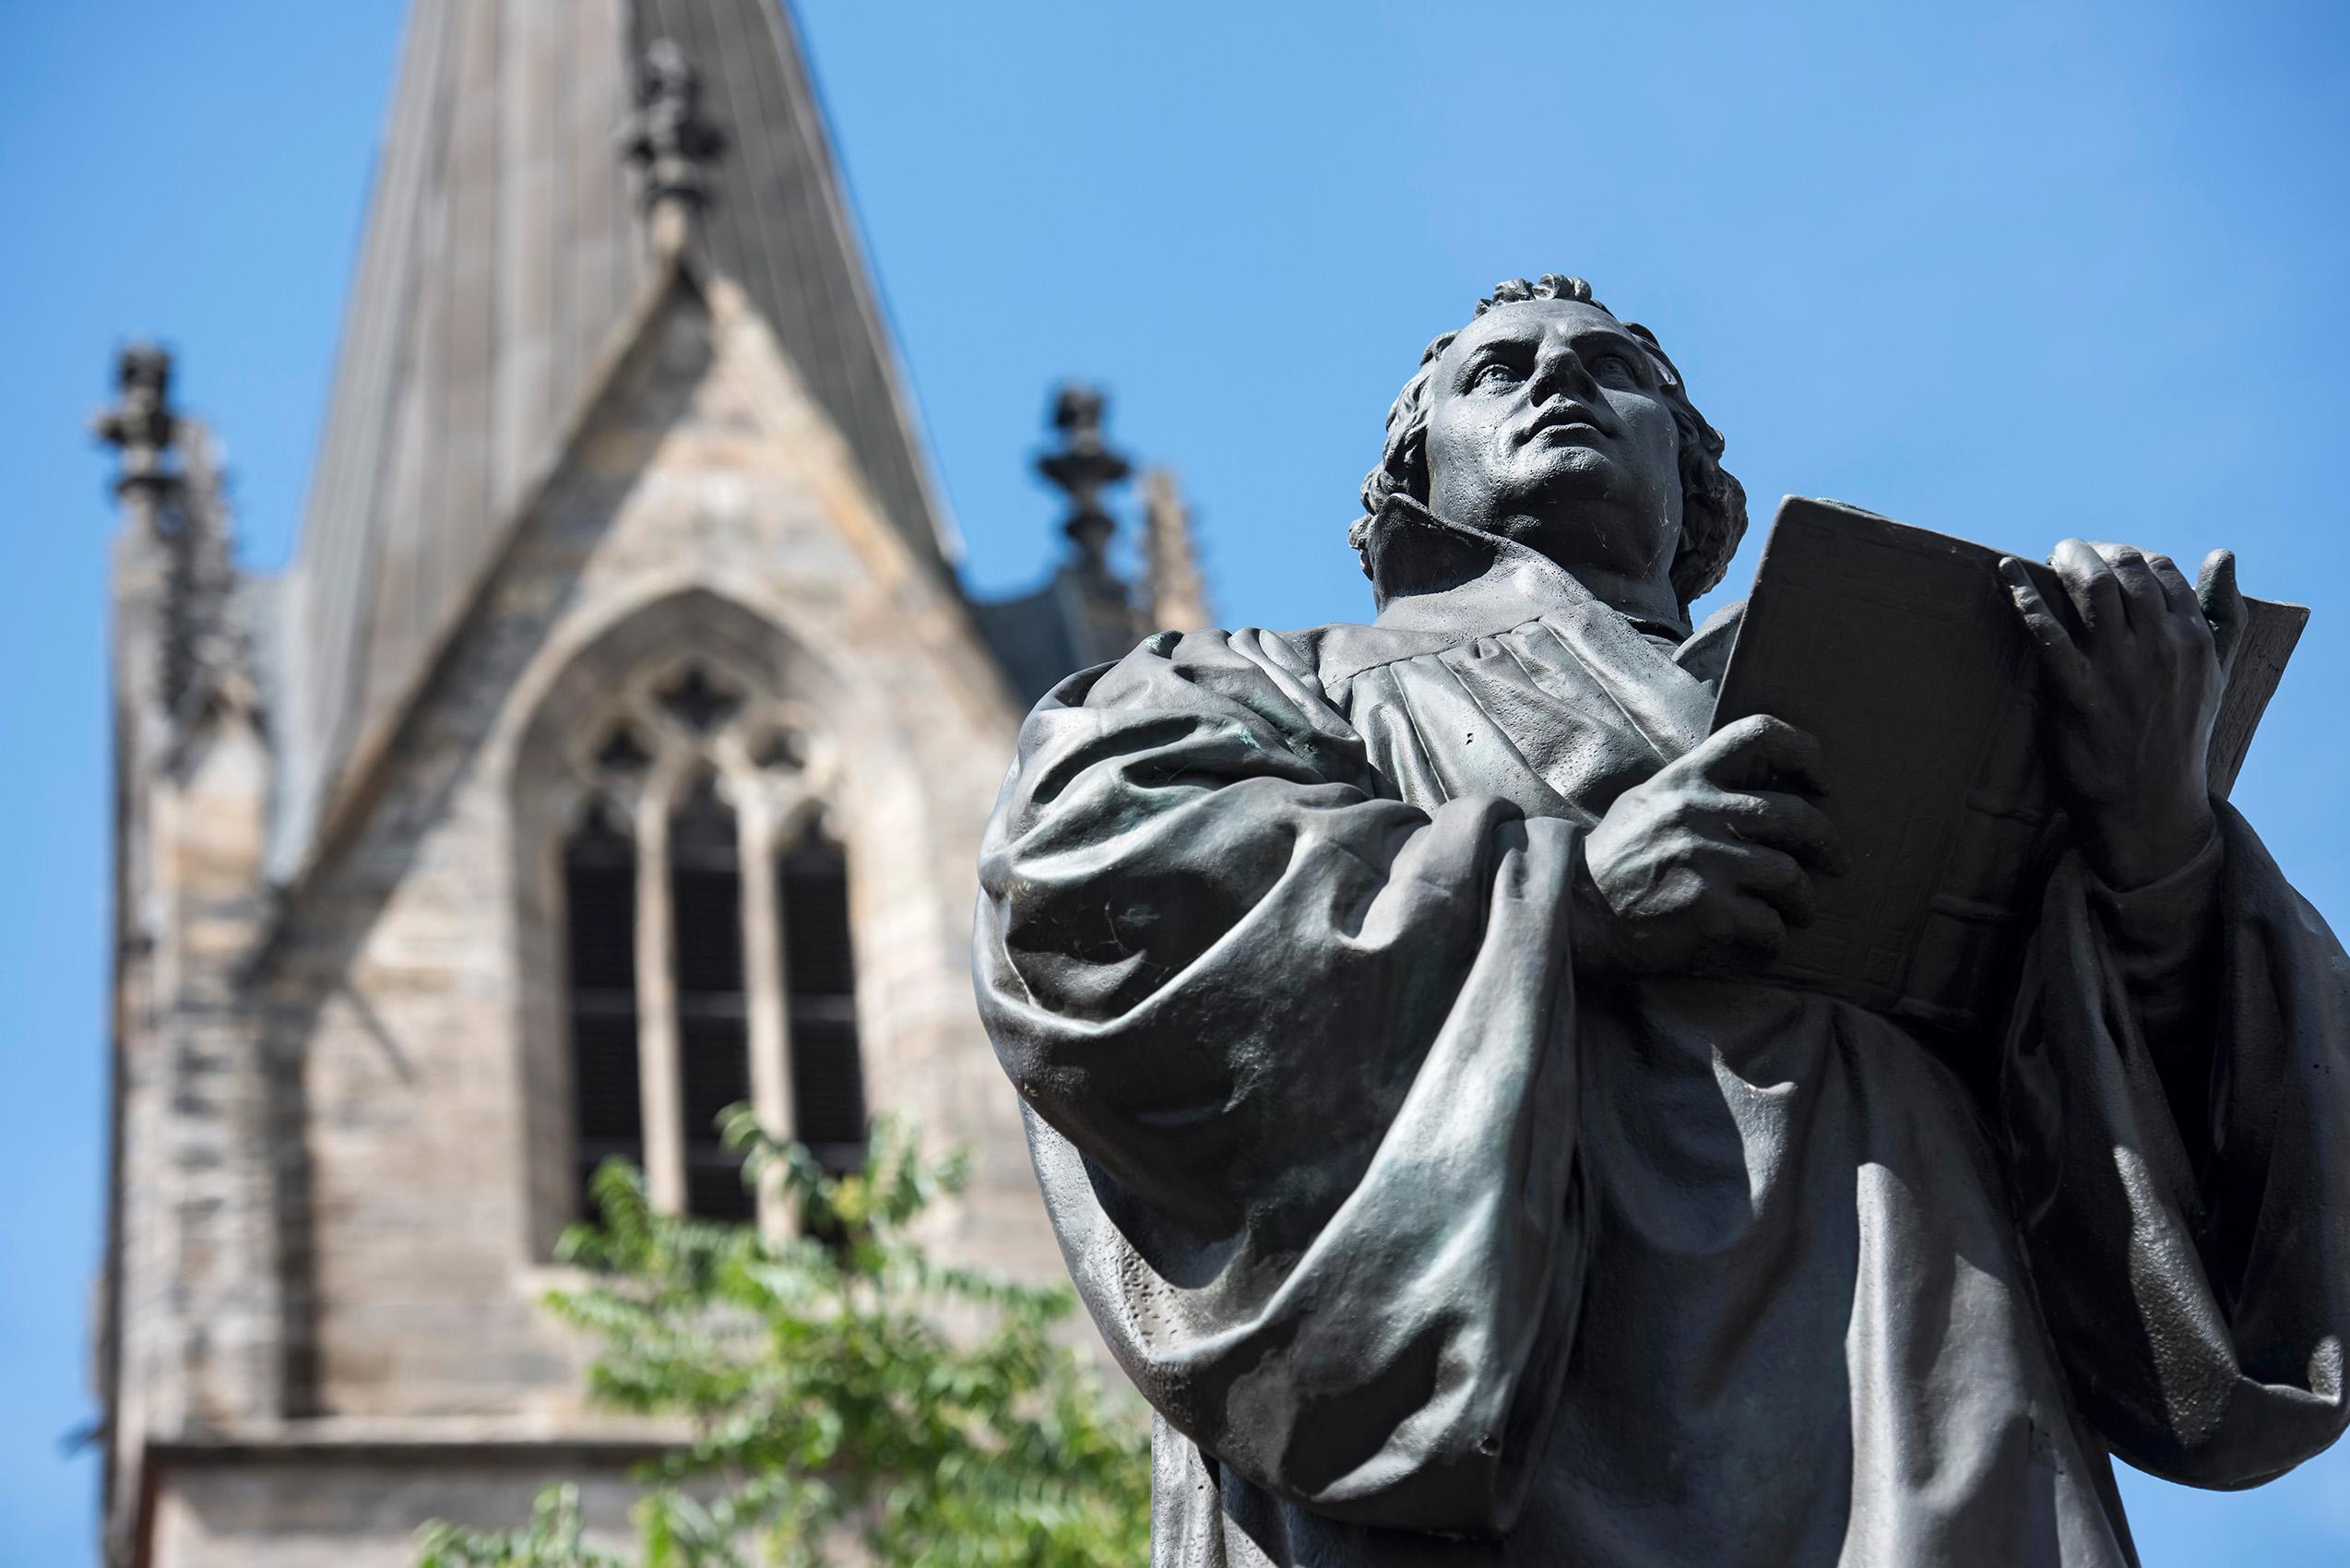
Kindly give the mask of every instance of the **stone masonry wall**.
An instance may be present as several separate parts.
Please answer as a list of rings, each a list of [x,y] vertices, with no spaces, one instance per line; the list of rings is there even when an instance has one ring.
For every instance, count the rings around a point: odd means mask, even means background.
[[[576,1483],[591,1543],[620,1550],[635,1541],[627,1509],[636,1493],[623,1467],[529,1459],[517,1455],[460,1460],[366,1455],[343,1463],[303,1459],[216,1461],[168,1467],[152,1526],[154,1562],[175,1568],[410,1568],[416,1559],[417,1530],[436,1517],[472,1527],[504,1527],[527,1521],[536,1492],[553,1480]]]
[[[316,1414],[545,1414],[575,1408],[576,1364],[535,1302],[546,1285],[549,1067],[520,1050],[532,986],[518,959],[550,953],[543,891],[527,885],[551,847],[515,840],[516,793],[545,787],[515,775],[521,735],[567,667],[634,619],[713,595],[773,627],[774,655],[840,749],[837,808],[849,834],[869,1099],[974,1152],[974,1192],[940,1230],[958,1254],[1033,1271],[1055,1269],[1012,1103],[971,1010],[967,948],[979,833],[1009,753],[1015,715],[948,593],[906,557],[860,493],[843,452],[751,315],[723,311],[714,319],[682,295],[659,327],[636,387],[580,445],[581,462],[557,481],[387,759],[387,777],[299,919],[274,1012],[302,1075],[307,1130],[303,1182]],[[670,629],[687,647],[695,629],[690,612]]]

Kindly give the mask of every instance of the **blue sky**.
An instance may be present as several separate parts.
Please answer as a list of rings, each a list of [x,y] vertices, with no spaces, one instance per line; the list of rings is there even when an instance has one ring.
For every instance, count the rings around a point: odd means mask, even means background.
[[[1798,490],[2035,552],[2068,532],[2129,539],[2188,557],[2231,543],[2249,590],[2308,601],[2317,613],[2237,794],[2291,875],[2337,926],[2350,914],[2350,738],[2337,716],[2350,665],[2350,543],[2339,483],[2350,337],[2350,8],[2315,5],[1887,6],[1194,4],[1179,6],[802,0],[801,22],[977,587],[1019,585],[1049,560],[1052,504],[1027,472],[1053,378],[1083,374],[1113,390],[1112,433],[1138,457],[1177,464],[1200,512],[1217,606],[1227,621],[1292,625],[1361,614],[1367,600],[1343,537],[1386,406],[1420,349],[1500,276],[1572,270],[1663,337],[1758,506]],[[92,1562],[94,1463],[60,1446],[87,1420],[85,1319],[101,1207],[107,793],[103,623],[108,470],[81,431],[122,335],[160,333],[181,352],[184,398],[227,439],[251,564],[282,564],[298,518],[398,35],[399,1],[115,0],[0,9],[0,299],[8,302],[0,450],[11,497],[0,532],[0,728],[16,760],[0,778],[0,1084],[16,1109],[0,1146],[0,1564]],[[2259,1492],[2224,1497],[2126,1483],[2149,1568],[2247,1560],[2286,1568],[2350,1557],[2350,1448]]]

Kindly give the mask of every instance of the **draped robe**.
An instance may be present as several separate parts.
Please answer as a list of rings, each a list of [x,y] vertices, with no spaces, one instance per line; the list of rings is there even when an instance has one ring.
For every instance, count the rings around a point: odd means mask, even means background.
[[[2255,1485],[2323,1449],[2343,1429],[2350,964],[2238,816],[2190,863],[2151,887],[2115,891],[2068,855],[2048,880],[2026,972],[2002,1036],[1943,1042],[1834,999],[1727,980],[1578,979],[1573,888],[1583,836],[1619,794],[1703,739],[1735,612],[1679,646],[1618,613],[1532,552],[1480,538],[1481,563],[1423,592],[1389,590],[1375,625],[1154,636],[1123,661],[1071,677],[1028,719],[983,851],[975,969],[983,1016],[1025,1107],[1034,1162],[1073,1277],[1114,1355],[1156,1410],[1154,1556],[1159,1565],[2134,1564],[2108,1455],[2191,1485]]]

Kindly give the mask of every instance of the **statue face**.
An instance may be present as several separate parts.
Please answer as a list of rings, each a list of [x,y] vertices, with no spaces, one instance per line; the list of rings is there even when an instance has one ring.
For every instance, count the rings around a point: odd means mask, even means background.
[[[1441,356],[1431,376],[1426,445],[1431,509],[1451,521],[1513,538],[1573,569],[1641,584],[1668,579],[1681,529],[1679,429],[1660,389],[1659,372],[1643,345],[1605,311],[1582,303],[1543,300],[1496,305],[1461,332]]]

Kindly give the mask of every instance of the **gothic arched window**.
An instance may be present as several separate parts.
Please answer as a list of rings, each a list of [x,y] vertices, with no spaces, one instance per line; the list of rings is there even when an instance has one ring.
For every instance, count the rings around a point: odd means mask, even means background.
[[[862,1164],[866,1127],[847,855],[823,802],[836,788],[830,747],[795,720],[805,717],[751,681],[694,660],[623,682],[617,714],[608,708],[572,753],[594,802],[564,846],[576,1182],[612,1155],[641,1161],[656,1206],[717,1220],[760,1218],[760,1196],[743,1185],[741,1160],[723,1146],[715,1122],[726,1106],[749,1102],[771,1130],[806,1144],[823,1166],[838,1173]]]
[[[857,1020],[846,853],[812,818],[793,842],[777,856],[776,882],[787,1006],[794,1134],[825,1169],[837,1173],[860,1168],[865,1154],[866,1113]]]
[[[572,1051],[575,1183],[586,1212],[588,1180],[606,1158],[618,1158],[641,1164],[645,1158],[639,1063],[639,1015],[635,956],[638,851],[610,801],[594,800],[565,844],[563,863],[568,923],[566,987]]]

